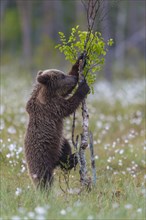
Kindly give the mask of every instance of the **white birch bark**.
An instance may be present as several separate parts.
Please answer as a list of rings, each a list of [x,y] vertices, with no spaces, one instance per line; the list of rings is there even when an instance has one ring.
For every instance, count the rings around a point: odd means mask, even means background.
[[[87,185],[89,184],[89,180],[87,176],[87,167],[86,163],[85,150],[88,146],[88,130],[89,120],[88,109],[86,104],[86,100],[84,99],[82,103],[82,112],[83,122],[83,126],[82,124],[83,131],[81,135],[81,144],[79,150],[80,169],[80,181],[82,185]]]

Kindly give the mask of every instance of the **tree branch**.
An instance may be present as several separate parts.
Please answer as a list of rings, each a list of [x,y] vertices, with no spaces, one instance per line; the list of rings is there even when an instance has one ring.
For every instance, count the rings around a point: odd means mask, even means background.
[[[76,142],[74,139],[75,126],[75,122],[76,118],[75,116],[76,112],[73,113],[73,118],[72,131],[72,143],[75,149],[76,150],[77,150],[78,140],[79,136],[77,134],[76,138]]]

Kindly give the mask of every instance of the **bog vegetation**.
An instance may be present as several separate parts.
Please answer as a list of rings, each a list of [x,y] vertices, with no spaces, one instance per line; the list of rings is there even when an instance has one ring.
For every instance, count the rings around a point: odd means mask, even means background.
[[[82,30],[86,30],[86,24],[85,11],[81,6],[80,1],[64,0],[57,1],[29,0],[22,1],[10,0],[1,0],[1,104],[0,171],[0,220],[28,220],[67,219],[85,219],[89,220],[96,219],[134,219],[139,220],[145,218],[146,182],[146,176],[145,172],[146,166],[145,155],[146,151],[145,128],[145,98],[144,100],[145,49],[144,45],[145,39],[145,5],[144,1],[135,0],[123,1],[102,1],[104,4],[105,13],[108,11],[106,18],[99,22],[99,20],[95,23],[97,31],[101,32],[106,41],[111,38],[114,40],[114,44],[106,57],[105,68],[97,77],[97,82],[94,87],[94,95],[89,95],[88,100],[90,119],[89,129],[93,132],[96,168],[97,181],[95,186],[90,193],[85,191],[79,194],[80,189],[79,174],[79,167],[72,171],[66,179],[60,169],[55,170],[55,180],[49,195],[35,191],[29,178],[23,151],[23,145],[26,126],[28,119],[25,110],[25,105],[30,93],[35,80],[34,76],[39,69],[57,68],[66,72],[68,63],[64,61],[64,57],[60,55],[54,47],[59,40],[58,35],[58,31],[65,33],[65,37],[69,35],[71,27],[75,27],[78,23]],[[65,137],[71,141],[72,118],[65,120]],[[76,130],[77,134],[81,134],[81,111],[77,111]],[[88,175],[92,177],[90,162],[90,156],[89,149],[86,149]],[[112,84],[104,80],[104,76],[109,80],[114,79]],[[91,84],[96,78],[90,79]],[[23,26],[26,21],[27,26]],[[102,65],[103,60],[100,60]]]
[[[145,132],[144,123],[144,81],[117,82],[111,88],[110,84],[100,81],[95,88],[95,95],[90,95],[88,103],[90,115],[90,130],[92,130],[94,137],[94,144],[97,173],[97,183],[90,193],[85,192],[78,195],[80,186],[79,179],[78,168],[70,173],[69,178],[68,187],[65,181],[64,176],[60,169],[56,170],[55,174],[55,182],[49,195],[34,190],[27,173],[26,163],[23,152],[23,142],[27,120],[27,116],[24,107],[31,91],[32,81],[29,74],[21,71],[21,76],[18,69],[6,66],[2,68],[2,94],[1,117],[1,147],[0,151],[1,173],[1,219],[23,220],[24,219],[116,219],[140,219],[144,218],[145,210],[144,202],[146,197],[145,184],[146,177],[145,172],[146,165],[145,160],[146,143],[144,139]],[[71,139],[71,119],[67,119],[65,123],[65,131],[67,139]],[[77,132],[80,133],[81,127],[80,115],[78,110],[77,121]],[[90,158],[89,149],[87,149],[87,161],[89,175],[91,175],[90,168]]]

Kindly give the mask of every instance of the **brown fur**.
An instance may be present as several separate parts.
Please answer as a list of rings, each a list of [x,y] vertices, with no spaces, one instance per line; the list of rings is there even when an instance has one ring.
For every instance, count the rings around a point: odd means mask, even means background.
[[[75,158],[75,165],[77,162],[77,160],[71,152],[71,148],[67,140],[63,136],[63,122],[64,118],[72,114],[78,107],[89,91],[88,85],[84,82],[80,85],[73,96],[67,99],[67,95],[70,94],[75,87],[77,83],[78,73],[78,61],[73,67],[68,76],[62,72],[58,70],[48,70],[39,72],[37,78],[37,82],[30,98],[27,104],[26,109],[29,115],[29,121],[25,138],[25,154],[29,172],[32,180],[36,186],[40,186],[42,188],[48,188],[52,181],[53,173],[54,168],[58,165],[65,169],[69,169],[73,168]]]

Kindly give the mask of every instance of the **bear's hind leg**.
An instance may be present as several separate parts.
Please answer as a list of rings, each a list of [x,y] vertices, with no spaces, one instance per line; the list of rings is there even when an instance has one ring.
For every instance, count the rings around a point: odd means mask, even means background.
[[[78,162],[77,156],[74,154],[76,153],[72,154],[71,147],[68,141],[64,138],[63,144],[62,147],[62,153],[60,157],[59,164],[61,168],[62,169],[69,170],[76,166]]]
[[[52,172],[44,171],[42,171],[44,172],[40,174],[34,179],[33,180],[33,181],[36,187],[37,188],[41,190],[49,190],[52,184],[53,180],[53,176]]]

